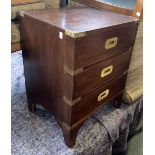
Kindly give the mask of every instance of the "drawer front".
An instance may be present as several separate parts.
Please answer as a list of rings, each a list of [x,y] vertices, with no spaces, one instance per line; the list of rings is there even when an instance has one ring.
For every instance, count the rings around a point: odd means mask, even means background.
[[[75,85],[74,98],[76,98],[80,96],[82,96],[94,89],[98,86],[102,85],[124,73],[129,67],[129,65],[131,54],[131,50],[127,52],[126,52],[108,59],[98,64],[92,66],[86,69],[84,69],[82,73],[77,75],[75,79]]]
[[[78,102],[73,105],[72,110],[72,124],[73,124],[80,120],[84,117],[91,113],[92,112],[98,107],[102,104],[111,99],[123,91],[125,86],[126,77],[127,75],[125,74],[113,80],[105,85],[102,86],[98,88],[91,93],[85,96]]]
[[[98,33],[94,35],[83,37],[76,40],[76,44],[77,60],[77,67],[84,67],[93,64],[98,61],[103,60],[107,58],[118,54],[122,52],[126,52],[129,48],[133,46],[137,30],[137,24],[134,23],[129,26],[126,26],[122,28],[115,29],[110,31]]]

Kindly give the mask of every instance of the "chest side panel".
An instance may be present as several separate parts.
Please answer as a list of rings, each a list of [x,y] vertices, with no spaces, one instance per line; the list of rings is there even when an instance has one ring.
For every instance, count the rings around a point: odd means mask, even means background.
[[[60,121],[63,117],[61,112],[62,106],[63,87],[64,81],[62,74],[63,74],[64,53],[64,40],[60,39],[59,36],[59,32],[62,32],[62,30],[58,28],[48,24],[32,18],[28,16],[24,16],[22,20],[21,28],[22,32],[21,35],[23,39],[24,44],[23,45],[23,52],[24,70],[27,93],[28,98],[32,98],[37,99],[38,102],[43,106],[56,115],[58,120]]]

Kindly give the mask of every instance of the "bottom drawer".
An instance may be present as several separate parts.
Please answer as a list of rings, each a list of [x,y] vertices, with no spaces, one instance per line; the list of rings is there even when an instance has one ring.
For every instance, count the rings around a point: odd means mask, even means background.
[[[99,87],[92,92],[87,95],[82,97],[81,100],[73,105],[71,115],[71,124],[73,124],[80,120],[84,117],[91,113],[92,112],[98,107],[102,104],[106,102],[116,96],[124,90],[127,74],[122,74],[124,75],[120,76],[117,78],[106,84]]]

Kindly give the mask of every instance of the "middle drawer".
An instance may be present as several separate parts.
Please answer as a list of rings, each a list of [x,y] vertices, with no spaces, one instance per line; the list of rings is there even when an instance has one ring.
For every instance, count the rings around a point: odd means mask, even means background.
[[[113,57],[106,60],[100,63],[87,68],[84,68],[82,73],[76,75],[74,79],[74,87],[73,98],[78,98],[76,97],[82,96],[88,93],[94,89],[98,86],[99,86],[106,83],[114,78],[118,77],[120,75],[129,68],[129,64],[131,55],[131,50],[129,51],[124,53]]]

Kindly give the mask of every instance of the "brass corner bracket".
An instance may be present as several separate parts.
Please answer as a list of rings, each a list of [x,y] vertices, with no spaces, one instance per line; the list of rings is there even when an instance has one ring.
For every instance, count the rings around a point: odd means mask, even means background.
[[[65,30],[65,35],[69,36],[75,39],[78,38],[80,38],[86,36],[86,34],[87,33],[83,32],[78,33],[67,30]]]
[[[83,72],[83,68],[79,68],[74,71],[65,66],[64,67],[64,72],[72,76],[74,76]]]
[[[63,96],[63,99],[65,102],[66,103],[71,106],[72,106],[81,100],[81,97],[77,98],[73,100],[68,99],[66,96]]]
[[[19,14],[19,16],[24,17],[24,11],[20,11]]]

